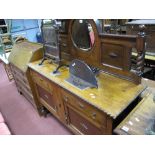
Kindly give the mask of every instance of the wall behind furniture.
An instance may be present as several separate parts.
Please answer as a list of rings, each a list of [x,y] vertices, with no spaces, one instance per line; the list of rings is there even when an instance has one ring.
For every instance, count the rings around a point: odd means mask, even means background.
[[[36,35],[39,31],[40,33],[40,25],[39,27],[40,20],[36,19],[12,19],[11,22],[12,20],[11,25],[11,29],[12,37],[14,38],[18,36],[22,36],[26,38],[30,41],[33,42],[37,42],[37,38]]]

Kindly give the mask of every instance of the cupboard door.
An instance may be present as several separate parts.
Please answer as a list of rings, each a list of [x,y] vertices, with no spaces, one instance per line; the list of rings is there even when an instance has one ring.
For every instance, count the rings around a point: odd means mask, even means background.
[[[58,111],[57,107],[56,100],[54,96],[54,94],[50,93],[46,90],[41,87],[37,84],[36,83],[37,92],[40,102],[49,110],[53,113],[53,112],[56,113],[57,113],[57,109]]]
[[[32,79],[34,83],[35,88],[38,100],[41,102],[39,103],[51,112],[51,113],[61,121],[66,124],[66,120],[65,115],[64,106],[60,99],[61,97],[59,93],[60,91],[60,87],[54,83],[50,81],[46,78],[38,73],[31,71],[30,74],[31,72]]]

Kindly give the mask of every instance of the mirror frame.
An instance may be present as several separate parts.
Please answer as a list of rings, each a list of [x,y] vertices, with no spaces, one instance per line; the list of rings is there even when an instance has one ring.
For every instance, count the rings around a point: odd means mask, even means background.
[[[75,45],[75,44],[73,40],[72,33],[72,28],[74,21],[74,20],[78,20],[80,19],[72,19],[71,21],[70,19],[69,28],[69,32],[68,30],[69,36],[69,40],[70,54],[73,59],[76,58],[86,61],[86,63],[90,64],[94,63],[94,65],[99,65],[99,61],[98,61],[100,58],[100,40],[98,31],[96,25],[95,21],[91,19],[86,19],[91,25],[93,29],[94,33],[95,40],[94,43],[93,47],[87,51],[85,51],[81,49],[76,46]]]
[[[74,46],[78,49],[79,49],[83,52],[89,53],[94,46],[95,44],[95,34],[94,29],[92,25],[89,20],[90,19],[77,19],[73,20],[71,28],[71,36],[70,34],[72,42]],[[93,30],[94,36],[94,42],[93,46],[88,48],[89,49],[85,49],[79,48],[74,40],[73,35],[73,28],[74,22],[77,20],[84,20],[88,21],[88,22],[91,26]]]

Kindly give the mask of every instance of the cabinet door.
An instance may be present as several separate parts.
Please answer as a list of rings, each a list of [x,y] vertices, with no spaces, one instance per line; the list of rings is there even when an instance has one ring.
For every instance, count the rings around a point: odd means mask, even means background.
[[[37,95],[38,99],[40,102],[42,106],[46,107],[46,109],[47,109],[62,122],[66,124],[65,114],[64,107],[63,102],[62,104],[60,97],[61,99],[60,93],[59,95],[60,90],[59,86],[58,86],[44,77],[38,73],[31,71],[31,75],[35,86],[35,88]]]
[[[36,88],[38,97],[41,103],[51,112],[55,114],[56,114],[58,109],[57,104],[57,102],[53,93],[54,92],[50,92],[50,93],[46,90],[37,84],[36,83]]]

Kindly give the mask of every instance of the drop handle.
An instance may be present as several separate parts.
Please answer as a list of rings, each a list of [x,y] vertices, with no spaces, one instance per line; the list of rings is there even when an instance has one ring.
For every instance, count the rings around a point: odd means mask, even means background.
[[[119,57],[118,56],[115,52],[111,52],[110,54],[109,52],[109,56],[113,58]]]
[[[68,102],[68,97],[66,95],[64,98],[65,103],[66,102]]]
[[[88,128],[84,123],[80,123],[81,126],[86,130],[88,130]]]
[[[55,111],[59,110],[57,108],[57,106],[54,106]]]
[[[65,120],[67,121],[68,120],[68,116],[66,112],[65,113]]]
[[[66,47],[67,45],[68,44],[62,43],[62,46]]]
[[[41,83],[43,80],[44,79],[40,79]]]
[[[50,99],[47,97],[49,96],[45,94],[44,96],[46,99]]]
[[[84,105],[80,103],[78,103],[80,108],[82,108],[83,110],[84,106]]]
[[[95,119],[96,119],[96,113],[94,111],[92,114],[92,118]]]

